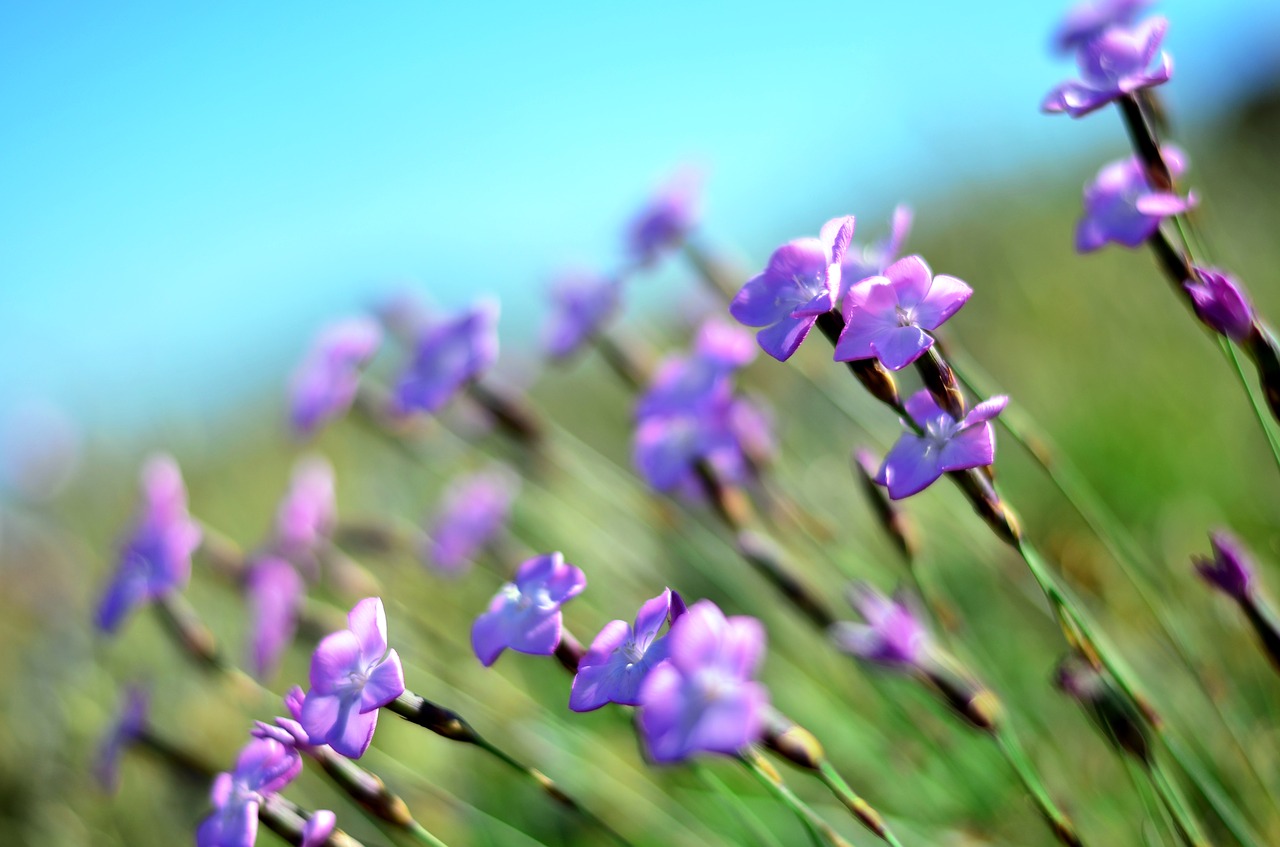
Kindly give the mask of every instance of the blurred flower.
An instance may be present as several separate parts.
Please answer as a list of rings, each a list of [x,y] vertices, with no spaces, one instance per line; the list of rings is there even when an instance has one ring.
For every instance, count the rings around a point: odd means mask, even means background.
[[[303,765],[297,751],[272,739],[255,737],[242,749],[233,772],[219,774],[213,783],[211,798],[214,810],[198,827],[196,837],[197,847],[251,847],[256,839],[259,806],[295,778]]]
[[[326,743],[339,753],[350,758],[359,758],[368,748],[375,730],[379,708],[396,699],[405,690],[402,664],[395,649],[388,651],[385,613],[381,599],[372,597],[358,602],[348,615],[349,629],[326,636],[313,653],[310,674],[311,687],[303,703],[300,722],[307,732],[312,744]]]
[[[754,359],[755,347],[748,333],[716,319],[708,319],[699,329],[695,342],[692,356],[672,356],[663,361],[637,405],[637,415],[642,418],[655,415],[685,413],[695,409],[719,405],[728,400],[732,392],[731,378],[734,372]]]
[[[743,482],[748,476],[748,470],[740,444],[731,425],[732,402],[727,401],[703,407],[690,407],[687,411],[644,417],[638,422],[633,449],[633,461],[646,482],[659,492],[681,491],[696,500],[700,489],[696,470],[698,462],[705,461],[723,481],[733,483]]]
[[[630,222],[627,232],[627,248],[630,256],[638,265],[648,265],[657,260],[664,251],[678,247],[697,224],[699,215],[700,178],[691,168],[679,172],[650,199],[648,203]]]
[[[765,327],[756,334],[761,348],[776,360],[785,361],[792,355],[811,330],[818,316],[834,308],[841,288],[842,271],[841,265],[854,233],[854,217],[848,216],[827,222],[823,227],[818,238],[807,237],[788,242],[773,253],[764,271],[749,280],[730,303],[730,314],[745,326]]]
[[[1234,278],[1216,269],[1196,266],[1195,270],[1198,281],[1186,280],[1184,286],[1198,316],[1209,328],[1239,343],[1245,341],[1253,332],[1254,314],[1245,293]]]
[[[902,597],[889,598],[865,583],[857,583],[849,590],[849,602],[862,616],[866,623],[838,622],[831,627],[831,637],[841,649],[864,660],[899,668],[918,669],[924,666],[933,648],[932,640],[927,630]]]
[[[332,324],[320,333],[308,354],[294,374],[291,383],[291,420],[294,428],[299,434],[307,435],[329,420],[343,415],[350,407],[356,395],[361,369],[376,353],[381,343],[382,333],[377,323],[367,317],[356,317]]]
[[[433,413],[441,409],[466,384],[476,379],[495,362],[498,354],[497,322],[500,307],[496,300],[484,299],[468,311],[449,321],[433,324],[423,329],[416,342],[412,360],[395,385],[392,403],[394,411],[400,414],[419,412]]]
[[[1060,53],[1067,53],[1082,47],[1087,42],[1101,35],[1105,29],[1115,26],[1130,27],[1139,13],[1154,4],[1154,0],[1085,0],[1073,6],[1064,17],[1054,35],[1054,46]]]
[[[302,578],[287,560],[273,556],[265,556],[254,561],[247,571],[245,584],[252,616],[249,658],[253,674],[258,680],[266,679],[277,666],[281,655],[292,641],[296,630],[298,612],[304,593],[304,584]]]
[[[444,494],[440,508],[431,525],[430,538],[425,553],[428,562],[447,574],[458,575],[465,571],[480,552],[502,529],[508,519],[512,503],[519,490],[520,477],[504,465],[495,465],[487,470],[461,477],[451,482]]]
[[[536,655],[553,655],[561,639],[562,621],[561,604],[583,592],[587,580],[581,570],[565,562],[561,553],[553,552],[527,560],[518,567],[514,582],[507,582],[494,597],[486,611],[474,623],[471,636],[474,652],[484,666],[491,666],[505,649]]]
[[[549,355],[554,359],[563,359],[571,356],[603,329],[604,324],[614,315],[620,304],[621,286],[618,281],[588,274],[574,273],[559,277],[551,291],[553,313],[544,333],[544,341]]]
[[[990,422],[1007,406],[1008,398],[1002,395],[993,397],[975,406],[960,422],[940,408],[928,390],[920,390],[905,403],[907,412],[923,433],[904,432],[886,457],[876,477],[876,482],[887,486],[891,500],[901,499],[921,491],[945,473],[989,465],[994,461],[995,445],[994,432]]]
[[[1212,558],[1199,556],[1193,557],[1193,563],[1201,576],[1208,584],[1241,603],[1248,601],[1253,591],[1253,565],[1243,546],[1236,538],[1226,531],[1217,531],[1210,534],[1210,541],[1213,552]]]
[[[300,460],[294,467],[290,488],[277,509],[275,533],[281,554],[291,556],[315,552],[328,538],[334,526],[336,512],[334,474],[332,465],[323,457],[311,456]]]
[[[701,751],[732,755],[759,738],[763,728],[763,713],[769,704],[766,687],[752,680],[763,656],[766,635],[758,619],[742,616],[727,618],[713,602],[702,599],[674,621],[666,640],[670,657],[656,665],[645,678],[640,691],[640,729],[650,756],[658,763],[677,762]]]
[[[609,702],[633,706],[638,705],[641,684],[651,668],[667,657],[666,638],[658,638],[658,632],[668,620],[672,609],[672,591],[668,588],[660,595],[644,603],[638,612],[633,626],[622,620],[612,621],[601,630],[578,665],[578,670],[573,682],[569,702],[569,708],[580,713],[597,709]]]
[[[1117,99],[1141,89],[1159,85],[1169,80],[1172,70],[1172,61],[1169,55],[1158,50],[1169,24],[1163,17],[1155,17],[1132,29],[1113,25],[1086,42],[1078,49],[1077,58],[1082,80],[1063,83],[1049,93],[1042,104],[1042,110],[1049,113],[1065,112],[1076,118],[1086,115]],[[1160,66],[1152,70],[1152,64],[1159,54]]]
[[[890,231],[886,237],[864,246],[851,243],[841,263],[841,274],[839,300],[843,298],[851,286],[871,276],[883,275],[887,267],[896,260],[909,233],[912,221],[912,211],[907,205],[900,205],[895,208],[891,218]]]
[[[119,712],[100,743],[93,767],[93,775],[103,790],[113,794],[117,790],[119,782],[119,763],[126,749],[139,739],[147,729],[149,708],[149,695],[142,687],[131,685],[126,688]]]
[[[948,275],[934,275],[920,256],[909,256],[895,262],[884,271],[884,275],[866,278],[851,287],[843,300],[842,311],[846,325],[836,345],[834,357],[836,361],[876,358],[889,370],[899,370],[914,361],[934,344],[934,340],[925,330],[935,330],[964,305],[973,291],[963,281]]]
[[[1054,683],[1058,689],[1079,703],[1101,731],[1104,738],[1111,744],[1145,762],[1150,763],[1152,750],[1146,720],[1134,706],[1130,699],[1120,691],[1110,677],[1078,656],[1071,655],[1064,658],[1055,672]]]
[[[322,847],[332,833],[336,826],[336,814],[329,810],[317,810],[307,820],[303,828],[300,847]]]
[[[1156,232],[1163,218],[1184,213],[1196,203],[1194,195],[1183,198],[1174,193],[1153,190],[1148,183],[1143,164],[1137,157],[1109,163],[1084,190],[1084,215],[1077,228],[1076,247],[1079,252],[1091,252],[1111,241],[1130,247],[1137,247]],[[1185,159],[1179,149],[1167,144],[1160,153],[1174,178],[1185,170]]]
[[[198,524],[188,514],[186,492],[178,465],[166,454],[148,459],[141,476],[143,500],[142,509],[131,534],[122,546],[116,570],[98,607],[96,623],[104,632],[113,632],[135,606],[183,589],[190,578],[191,555],[200,542],[202,533]]]

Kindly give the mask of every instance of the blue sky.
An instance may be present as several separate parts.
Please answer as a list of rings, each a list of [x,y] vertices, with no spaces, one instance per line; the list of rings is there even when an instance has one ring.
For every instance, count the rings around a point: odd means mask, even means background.
[[[806,220],[812,228],[836,213],[882,218],[897,199],[919,200],[944,193],[949,185],[1035,167],[1041,175],[1082,150],[1124,151],[1118,123],[1109,113],[1081,123],[1037,114],[1038,100],[1072,68],[1046,51],[1058,6],[1028,2],[635,4],[289,3],[73,3],[0,1],[0,406],[47,397],[99,428],[215,411],[284,380],[316,326],[408,283],[450,306],[490,291],[504,298],[503,341],[529,340],[541,320],[540,294],[551,272],[567,263],[606,267],[617,259],[621,225],[652,186],[685,161],[707,169],[707,233],[757,262]],[[1208,113],[1279,67],[1280,5],[1271,0],[1162,3],[1172,25],[1167,44],[1177,67],[1168,93],[1179,115]]]

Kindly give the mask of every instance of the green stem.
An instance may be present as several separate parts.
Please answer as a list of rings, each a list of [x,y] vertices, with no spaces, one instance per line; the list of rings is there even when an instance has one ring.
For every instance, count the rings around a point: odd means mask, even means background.
[[[704,765],[694,762],[690,766],[697,777],[738,815],[757,843],[771,847],[782,847],[782,845],[757,816],[737,794],[730,789]]]
[[[1280,443],[1274,430],[1271,413],[1259,397],[1257,391],[1245,372],[1235,348],[1227,338],[1219,336],[1219,343],[1225,357],[1232,365],[1235,373],[1250,401],[1251,408],[1267,440],[1273,459],[1276,463],[1278,469],[1280,469]]]
[[[437,838],[415,820],[403,828],[421,843],[430,847],[448,847],[441,840]]]
[[[829,762],[824,759],[820,762],[818,772],[821,779],[829,789],[856,817],[882,840],[893,847],[903,847],[898,839],[886,826],[878,813],[859,795],[851,788]]]
[[[1153,761],[1149,768],[1150,776],[1161,802],[1169,812],[1174,821],[1175,828],[1186,847],[1209,847],[1209,843],[1188,809],[1185,797],[1158,761]]]
[[[1025,751],[1012,731],[1006,728],[1002,728],[993,733],[997,746],[1035,803],[1038,811],[1050,826],[1059,842],[1070,847],[1080,847],[1082,843],[1071,821],[1056,805],[1036,773]]]
[[[771,773],[762,765],[758,755],[751,751],[741,755],[739,759],[750,772],[798,818],[814,842],[819,847],[825,843],[839,847],[850,847],[846,841],[824,820],[790,790],[776,773]]]

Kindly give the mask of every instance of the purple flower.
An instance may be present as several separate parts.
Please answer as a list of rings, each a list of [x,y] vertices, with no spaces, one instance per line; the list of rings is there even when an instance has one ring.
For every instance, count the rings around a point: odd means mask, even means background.
[[[893,212],[889,234],[884,238],[863,247],[851,242],[841,263],[841,283],[839,296],[841,300],[852,285],[872,276],[882,275],[887,267],[896,260],[909,232],[912,221],[912,211],[908,206],[898,205]],[[824,229],[838,224],[843,219],[836,219],[825,224]]]
[[[122,546],[116,570],[97,610],[96,624],[105,632],[114,632],[126,616],[138,605],[181,590],[189,580],[192,553],[201,541],[201,528],[188,514],[186,492],[178,465],[167,454],[148,459],[141,476],[143,506],[131,533]]]
[[[307,820],[302,831],[302,839],[300,847],[322,847],[332,833],[336,826],[336,814],[329,810],[317,810]]]
[[[668,620],[672,609],[672,591],[668,588],[660,595],[644,603],[635,618],[634,626],[622,620],[612,621],[602,629],[579,664],[572,686],[569,702],[569,708],[580,713],[597,709],[610,702],[633,706],[639,705],[640,687],[650,669],[667,657],[667,638],[658,638],[658,632]]]
[[[100,743],[93,767],[94,777],[105,792],[114,793],[119,785],[119,763],[124,751],[136,741],[147,729],[149,708],[149,696],[145,690],[137,686],[127,686],[119,713]]]
[[[252,736],[260,738],[271,738],[302,753],[306,753],[316,746],[311,744],[309,735],[300,722],[305,699],[305,694],[300,687],[295,685],[285,695],[284,704],[291,717],[276,717],[273,724],[255,720],[255,725],[250,731]]]
[[[908,414],[921,431],[920,435],[911,430],[904,432],[886,457],[876,477],[876,482],[887,486],[890,498],[896,500],[910,496],[924,489],[944,473],[989,465],[994,461],[995,447],[994,432],[990,422],[1007,406],[1008,398],[1002,395],[993,397],[977,405],[959,422],[941,408],[927,390],[920,390],[905,403]]]
[[[465,476],[453,481],[446,490],[438,513],[432,523],[426,554],[427,561],[446,574],[459,575],[469,568],[474,558],[502,529],[508,518],[512,503],[519,489],[519,478],[509,467],[496,465],[490,469]]]
[[[291,419],[294,430],[303,435],[311,433],[326,421],[341,416],[349,409],[356,395],[361,369],[376,353],[381,343],[382,333],[377,323],[365,316],[345,320],[327,327],[317,338],[308,354],[294,374],[291,384]]]
[[[862,616],[866,623],[839,622],[831,628],[832,638],[841,649],[861,659],[897,668],[918,669],[925,664],[933,648],[929,633],[903,597],[890,599],[865,583],[858,583],[851,587],[849,594],[850,603]]]
[[[749,470],[734,424],[735,405],[728,397],[725,402],[679,412],[642,418],[637,427],[633,448],[633,461],[640,473],[655,490],[662,492],[679,491],[696,500],[700,489],[695,468],[699,461],[705,461],[716,473],[718,478],[729,483],[741,483],[749,477]]]
[[[1213,552],[1212,558],[1195,556],[1192,561],[1200,575],[1210,585],[1239,602],[1247,601],[1253,591],[1253,565],[1242,544],[1230,534],[1224,531],[1216,531],[1209,536]]]
[[[283,652],[292,641],[296,630],[298,613],[304,594],[304,584],[302,578],[287,560],[273,556],[265,556],[253,562],[248,571],[245,584],[252,614],[251,635],[249,656],[251,668],[256,678],[265,679],[276,667]]]
[[[836,345],[834,356],[836,361],[876,358],[889,370],[899,370],[914,361],[933,345],[934,339],[925,330],[935,330],[965,304],[972,291],[963,281],[948,275],[934,275],[920,256],[909,256],[895,262],[885,270],[883,276],[872,276],[852,286],[843,300],[842,311],[846,325]]]
[[[764,271],[749,280],[730,303],[731,315],[745,326],[764,327],[757,335],[761,348],[776,360],[785,361],[792,355],[811,330],[818,316],[834,308],[841,288],[842,263],[854,231],[854,217],[846,216],[834,227],[830,221],[823,228],[819,238],[802,238],[788,242],[773,253]]]
[[[411,362],[396,384],[393,392],[392,407],[397,414],[417,412],[434,413],[442,408],[466,384],[476,379],[495,362],[498,354],[497,322],[500,306],[496,300],[485,299],[468,311],[449,321],[432,325],[424,329],[418,337]]]
[[[1076,55],[1082,79],[1065,82],[1052,90],[1042,103],[1042,111],[1050,113],[1065,112],[1077,118],[1090,113],[1121,97],[1141,89],[1159,85],[1169,80],[1172,72],[1172,59],[1159,49],[1169,23],[1163,17],[1155,17],[1133,29],[1114,25],[1085,42]],[[1152,64],[1159,54],[1160,66],[1152,70]]]
[[[627,232],[627,245],[630,256],[638,265],[647,265],[657,260],[662,252],[679,246],[696,225],[699,214],[699,176],[693,170],[685,170],[678,173],[652,197],[648,203],[630,222]]]
[[[714,603],[705,599],[694,604],[672,624],[667,639],[669,658],[653,667],[640,687],[640,729],[650,756],[658,763],[677,762],[701,751],[733,755],[760,737],[763,726],[763,713],[769,704],[766,687],[752,680],[764,653],[765,633],[759,621],[749,617],[726,617]]]
[[[533,655],[552,655],[560,642],[562,626],[561,604],[582,592],[586,585],[586,578],[581,570],[565,562],[561,553],[553,552],[527,560],[518,567],[514,582],[507,582],[494,597],[485,613],[478,617],[473,626],[471,635],[473,650],[483,665],[491,666],[506,648]]]
[[[377,724],[378,709],[396,699],[405,689],[402,665],[396,650],[388,650],[385,613],[380,598],[367,598],[358,602],[348,615],[349,628],[325,637],[314,651],[310,672],[311,687],[305,696],[300,721],[313,745],[326,743],[339,753],[350,758],[360,758],[370,745]]]
[[[1138,247],[1158,230],[1160,223],[1164,218],[1185,212],[1196,203],[1194,194],[1184,198],[1174,193],[1153,190],[1148,182],[1142,162],[1136,157],[1109,163],[1084,190],[1085,214],[1077,228],[1076,247],[1079,252],[1091,252],[1111,241],[1130,247]],[[1160,153],[1174,178],[1185,170],[1185,160],[1180,149],[1166,145]]]
[[[735,371],[755,358],[755,349],[749,333],[712,318],[700,327],[694,346],[694,356],[670,356],[660,366],[637,405],[637,416],[642,418],[654,415],[684,413],[697,409],[714,406],[727,401],[732,393],[730,378]]]
[[[1199,318],[1211,329],[1239,343],[1245,341],[1253,332],[1254,314],[1245,293],[1234,278],[1216,269],[1196,266],[1195,270],[1198,281],[1187,280],[1183,285]]]
[[[255,842],[258,825],[258,809],[267,798],[276,793],[296,777],[303,764],[297,751],[273,739],[255,737],[242,749],[233,772],[219,774],[213,783],[211,798],[214,810],[198,827],[196,837],[197,847],[251,847]]]
[[[1054,46],[1060,53],[1068,53],[1081,47],[1087,42],[1101,35],[1104,30],[1114,26],[1131,26],[1138,14],[1153,4],[1155,0],[1085,0],[1072,7],[1064,17],[1054,36]]]
[[[327,540],[334,526],[336,510],[334,487],[334,473],[332,465],[322,457],[314,456],[303,459],[295,465],[289,490],[277,509],[275,535],[281,552],[286,555],[295,555],[313,552]]]
[[[552,359],[563,359],[570,356],[602,330],[604,324],[613,316],[620,304],[621,286],[618,281],[588,274],[573,273],[561,277],[551,290],[554,311],[544,334],[544,343]]]

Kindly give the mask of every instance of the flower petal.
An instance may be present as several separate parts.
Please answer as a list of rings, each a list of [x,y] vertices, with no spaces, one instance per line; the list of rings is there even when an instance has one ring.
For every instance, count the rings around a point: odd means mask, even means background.
[[[994,432],[991,423],[983,423],[978,426],[974,426],[963,430],[956,435],[942,448],[938,464],[943,471],[963,470],[990,465],[994,461],[995,453]]]
[[[887,455],[876,480],[886,485],[891,499],[898,500],[915,494],[927,487],[940,477],[942,472],[938,465],[938,451],[928,449],[928,442],[910,433],[904,433]]]
[[[972,289],[963,281],[950,275],[940,274],[934,277],[928,293],[913,310],[914,323],[925,330],[934,330],[948,319],[964,305],[972,294]]]
[[[660,595],[645,602],[637,614],[635,621],[634,634],[638,641],[646,641],[652,638],[666,621],[671,607],[671,592],[668,587]]]
[[[756,336],[763,350],[778,361],[785,361],[790,358],[812,329],[815,319],[811,317],[792,318],[788,316],[772,326],[762,330]]]
[[[908,309],[912,308],[924,299],[928,292],[932,281],[932,273],[926,262],[919,255],[911,255],[896,261],[885,270],[884,276],[893,282],[899,305]]]
[[[330,634],[323,638],[313,653],[310,670],[310,680],[313,691],[323,694],[333,694],[340,681],[344,680],[351,671],[359,668],[361,664],[361,645],[357,636],[349,629]]]
[[[933,338],[916,326],[901,326],[888,331],[872,342],[872,347],[877,357],[884,366],[890,370],[897,371],[916,360],[934,344]]]
[[[392,649],[387,656],[370,674],[362,690],[360,705],[360,712],[367,712],[386,705],[401,695],[405,690],[403,667],[396,650]]]
[[[375,658],[381,658],[387,652],[387,627],[384,607],[380,598],[372,597],[363,599],[352,608],[348,616],[349,627],[360,643],[361,655],[366,661]]]

